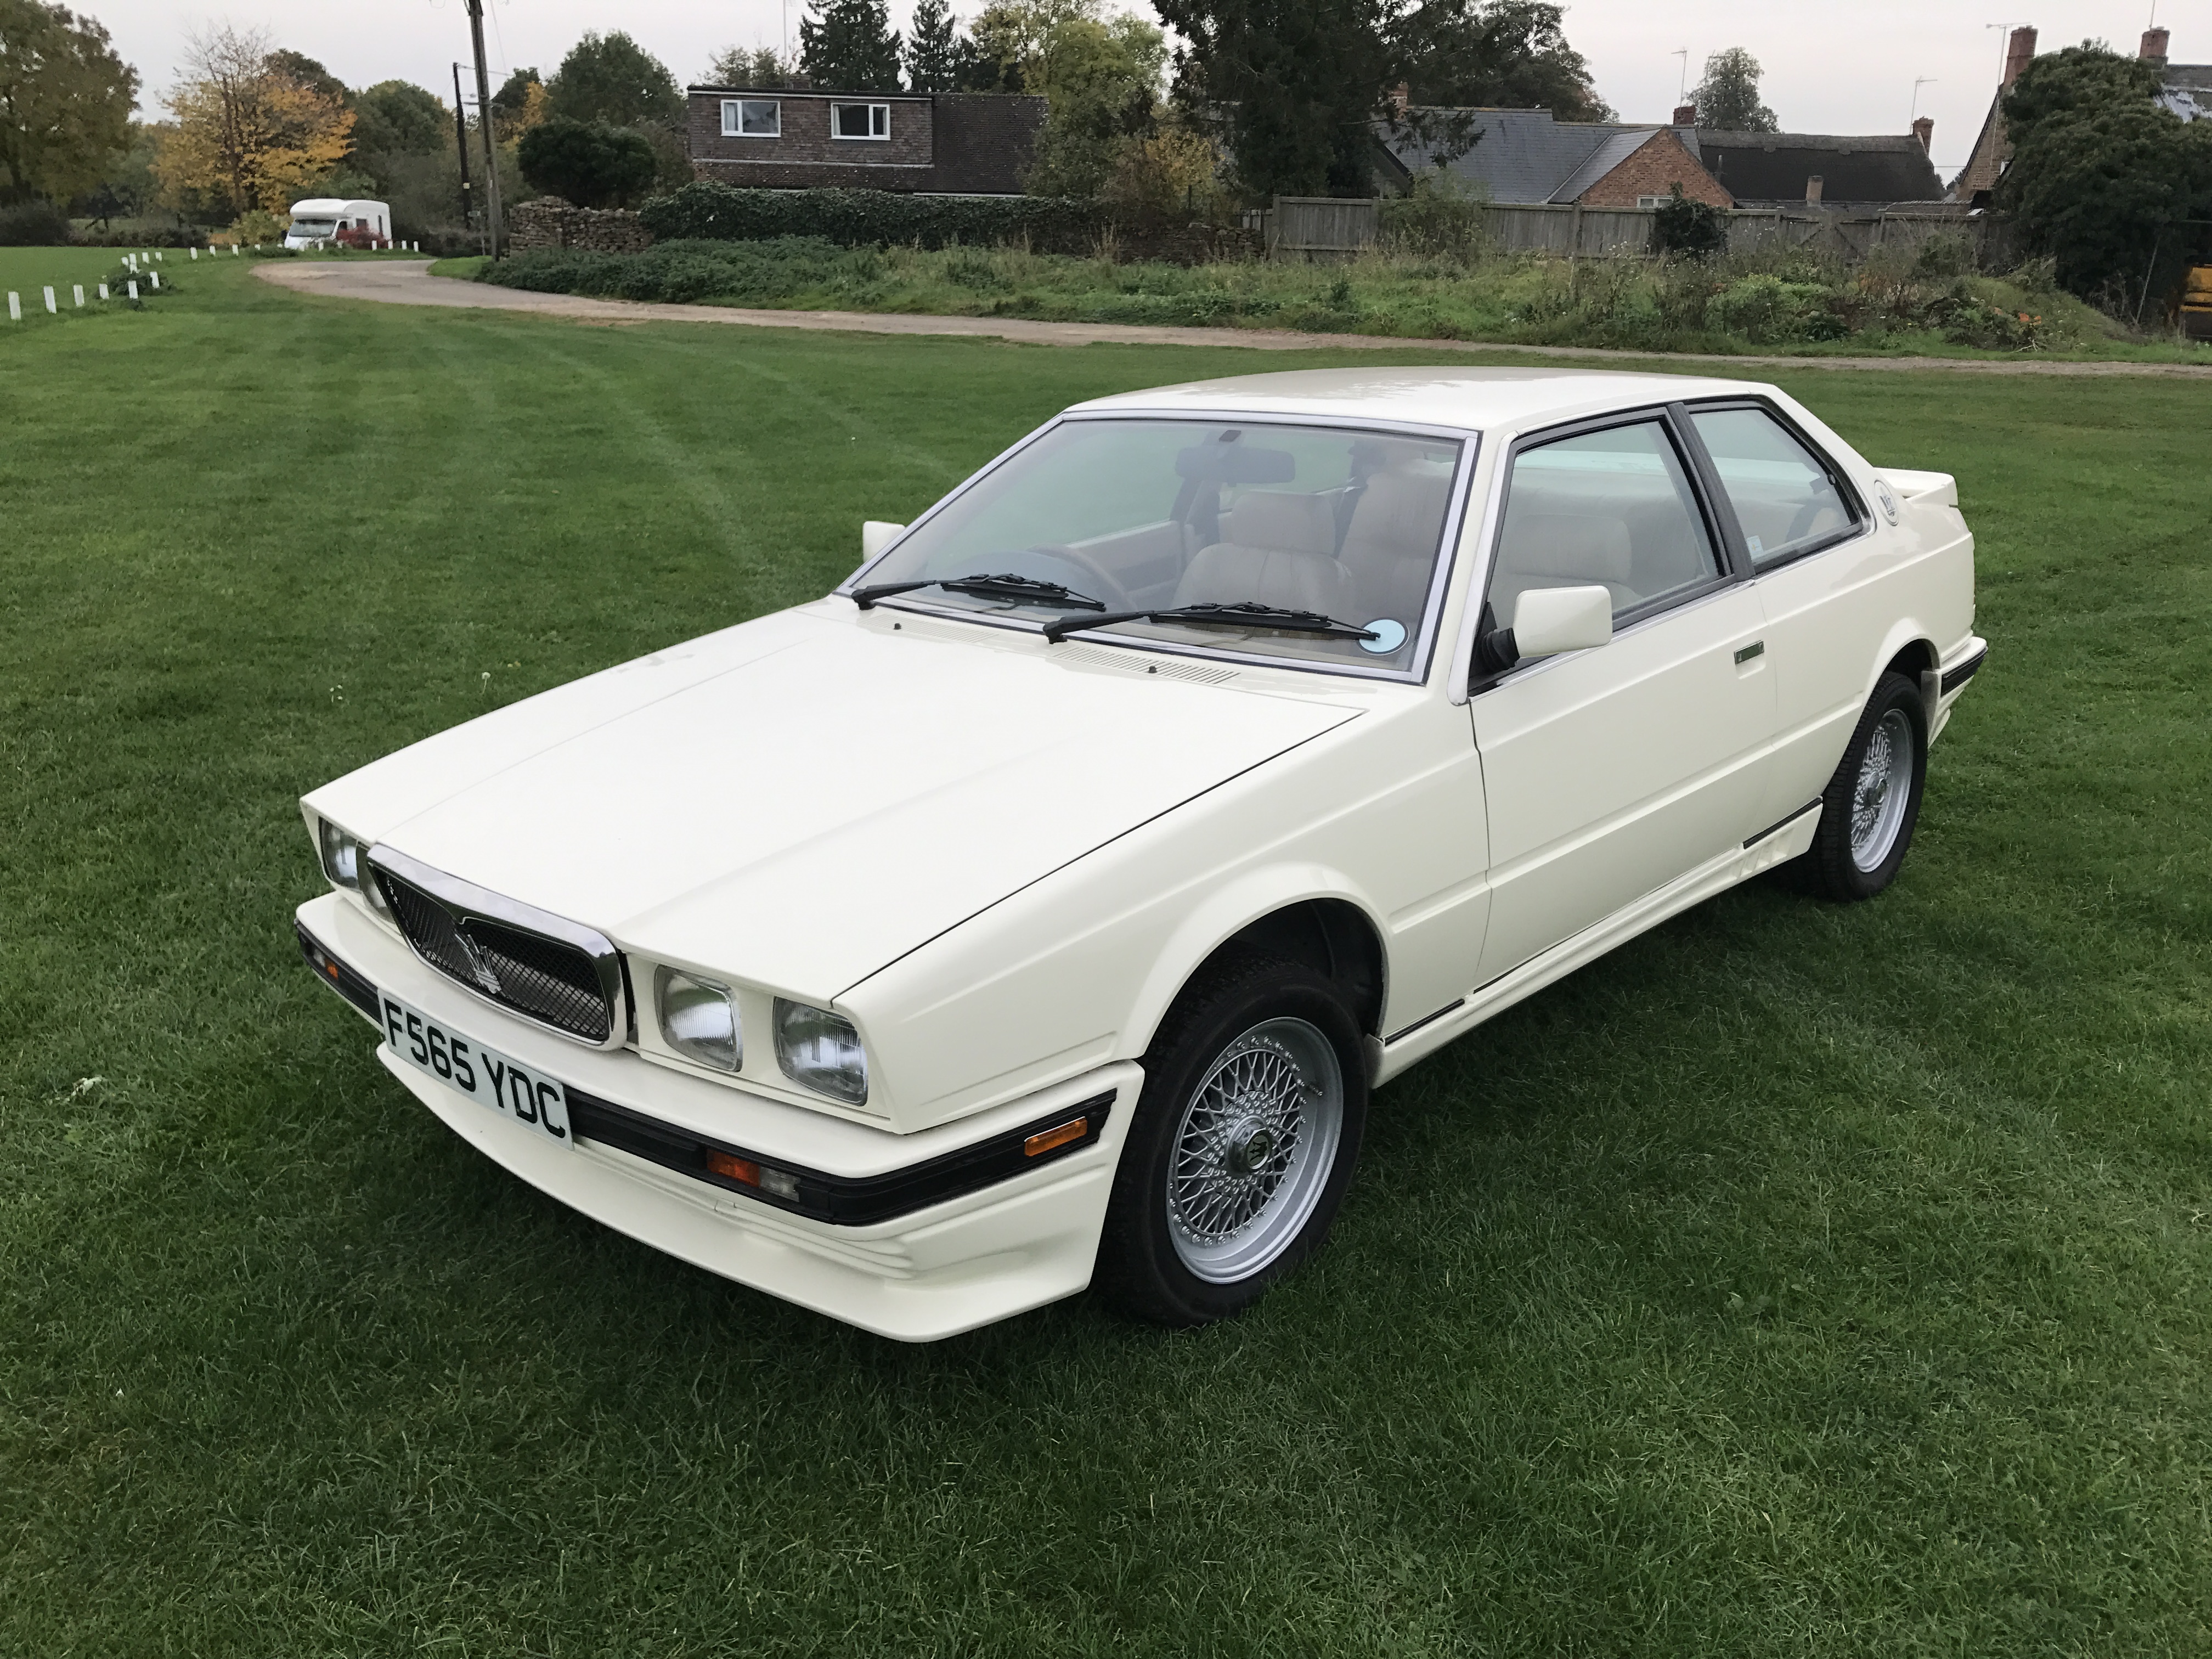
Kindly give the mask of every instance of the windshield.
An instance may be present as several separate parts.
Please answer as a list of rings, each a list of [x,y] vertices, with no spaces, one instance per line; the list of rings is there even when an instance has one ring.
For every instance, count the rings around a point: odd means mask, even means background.
[[[1012,575],[1060,586],[1110,612],[1185,606],[1251,605],[1327,617],[1373,635],[1363,641],[1284,628],[1196,624],[1162,618],[1109,623],[1103,634],[1265,656],[1405,670],[1413,667],[1462,446],[1459,441],[1314,426],[1157,419],[1066,421],[1021,450],[903,538],[861,580],[864,586],[983,575]],[[1072,609],[1003,591],[953,592],[929,586],[908,596],[934,607],[1048,623],[1072,617]]]

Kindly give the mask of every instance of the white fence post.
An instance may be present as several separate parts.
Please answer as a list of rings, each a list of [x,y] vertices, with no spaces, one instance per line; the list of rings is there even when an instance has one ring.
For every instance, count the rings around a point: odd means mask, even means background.
[[[198,257],[198,248],[195,246],[190,249],[190,257],[195,263]]]
[[[135,303],[140,299],[137,284],[134,280],[126,283],[127,294],[129,300]]]
[[[15,291],[9,291],[8,296],[9,316],[11,321],[20,322],[21,319],[21,305],[19,294]]]
[[[106,282],[102,281],[96,284],[98,299],[105,302],[110,299],[108,286]]]
[[[56,300],[55,289],[51,285],[44,287],[43,295],[46,307],[50,314],[58,314],[58,308]]]
[[[161,285],[159,272],[149,272],[149,281],[153,290],[158,291]]]
[[[76,308],[82,308],[85,304],[84,290],[82,284],[75,284],[72,289],[75,305]]]

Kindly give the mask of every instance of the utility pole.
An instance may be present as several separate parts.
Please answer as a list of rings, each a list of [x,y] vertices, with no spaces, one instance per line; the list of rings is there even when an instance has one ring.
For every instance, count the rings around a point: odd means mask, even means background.
[[[492,107],[483,30],[483,0],[465,0],[471,22],[485,174],[484,218],[490,254],[495,259],[500,256],[501,228]]]
[[[456,62],[452,64],[455,97],[454,108],[462,207],[465,229],[474,228],[477,224],[469,173],[467,134],[460,77],[460,64]]]

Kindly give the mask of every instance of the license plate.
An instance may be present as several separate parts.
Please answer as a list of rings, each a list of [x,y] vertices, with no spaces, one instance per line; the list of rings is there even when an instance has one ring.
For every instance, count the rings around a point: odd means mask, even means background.
[[[446,1029],[430,1017],[386,992],[378,993],[386,1045],[399,1058],[460,1093],[565,1145],[572,1146],[565,1092],[562,1083],[471,1039]]]

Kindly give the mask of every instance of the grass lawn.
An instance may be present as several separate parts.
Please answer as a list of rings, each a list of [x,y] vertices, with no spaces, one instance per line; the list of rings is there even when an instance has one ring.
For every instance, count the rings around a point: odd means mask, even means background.
[[[1031,423],[1075,398],[1201,374],[1292,367],[1279,354],[827,336],[335,304],[204,268],[173,302],[94,327],[0,336],[6,584],[0,590],[0,1653],[607,1655],[781,1654],[2201,1655],[2212,1644],[2212,1179],[2206,1080],[2212,1076],[2212,599],[2203,488],[2211,388],[2191,383],[1811,373],[1783,380],[1878,460],[1954,471],[1983,547],[1980,623],[1995,654],[1936,753],[1919,839],[1899,885],[1875,904],[1838,909],[1759,884],[1680,918],[1465,1039],[1379,1095],[1361,1172],[1330,1249],[1242,1322],[1194,1334],[1127,1328],[1082,1298],[931,1348],[889,1345],[672,1261],[558,1207],[469,1151],[380,1071],[367,1027],[299,965],[289,912],[320,885],[294,802],[301,790],[496,702],[822,592],[854,564],[861,518],[904,519]]]
[[[124,249],[80,246],[47,248],[0,246],[0,290],[19,293],[23,315],[15,331],[53,327],[61,322],[84,321],[129,309],[122,284],[128,275],[123,265]],[[172,300],[167,290],[173,284],[187,285],[210,258],[204,252],[196,263],[185,249],[167,249],[163,261],[142,261],[143,269],[161,273],[165,291],[156,294],[149,280],[141,279],[141,292],[151,305],[165,306]],[[42,289],[54,287],[58,313],[53,316],[46,312]],[[111,283],[112,299],[104,304],[97,297],[96,284],[104,278]],[[84,308],[75,307],[71,286],[81,285],[86,293]],[[0,328],[9,327],[4,310],[0,310]]]

